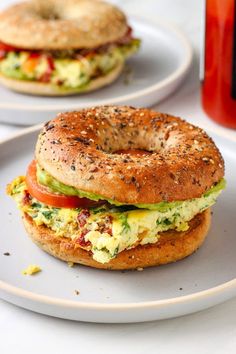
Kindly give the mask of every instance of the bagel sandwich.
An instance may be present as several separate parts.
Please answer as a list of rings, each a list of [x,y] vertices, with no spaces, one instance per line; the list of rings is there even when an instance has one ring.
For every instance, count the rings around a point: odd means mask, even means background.
[[[100,106],[76,112],[62,113],[45,125],[39,135],[35,151],[35,158],[29,165],[26,176],[17,177],[7,188],[7,193],[14,198],[21,212],[26,230],[34,242],[45,251],[61,260],[104,269],[129,269],[142,268],[174,262],[191,254],[201,246],[209,230],[211,215],[210,210],[225,186],[223,158],[211,138],[201,129],[190,124],[179,118],[145,109],[122,106]]]
[[[82,93],[98,89],[113,82],[121,73],[126,60],[139,50],[140,40],[133,37],[131,29],[123,12],[116,7],[103,1],[77,0],[64,1],[60,0],[31,0],[26,2],[19,3],[11,6],[0,14],[0,83],[13,90],[24,93],[36,95],[59,96]]]

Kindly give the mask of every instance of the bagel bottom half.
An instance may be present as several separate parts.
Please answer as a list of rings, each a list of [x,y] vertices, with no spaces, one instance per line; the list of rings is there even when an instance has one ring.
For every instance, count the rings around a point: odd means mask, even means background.
[[[205,239],[209,229],[211,220],[210,208],[202,213],[195,216],[189,223],[189,229],[184,232],[179,232],[171,230],[161,233],[158,243],[153,244],[149,244],[142,246],[138,246],[132,249],[123,251],[108,263],[103,264],[96,261],[92,258],[92,253],[82,249],[74,242],[64,237],[59,237],[50,229],[45,226],[37,226],[29,216],[24,213],[23,220],[26,230],[34,242],[42,249],[55,257],[68,262],[78,263],[84,265],[96,268],[115,270],[124,270],[142,268],[175,262],[188,256],[198,249]]]
[[[37,81],[21,80],[13,79],[6,76],[0,74],[0,84],[14,91],[18,92],[32,95],[47,96],[64,96],[80,94],[92,91],[108,85],[115,81],[121,73],[125,63],[121,63],[115,67],[115,68],[105,75],[92,79],[86,86],[79,88],[81,89],[75,88],[63,88],[59,86],[54,85],[51,83],[45,83]]]

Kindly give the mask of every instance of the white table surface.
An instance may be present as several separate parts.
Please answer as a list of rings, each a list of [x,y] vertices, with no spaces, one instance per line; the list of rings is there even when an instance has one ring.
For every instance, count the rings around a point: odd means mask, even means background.
[[[163,353],[200,354],[211,353],[218,354],[225,353],[229,354],[236,353],[236,298],[223,304],[199,313],[175,319],[147,323],[120,325],[108,325],[81,323],[52,318],[21,309],[0,300],[0,353],[29,353],[33,354],[52,353],[113,353]],[[200,30],[202,18],[202,3],[198,0],[113,0],[113,2],[118,3],[129,13],[154,19],[159,18],[178,25],[186,34],[194,47],[195,54],[194,63],[190,74],[180,89],[173,95],[155,107],[159,110],[181,116],[198,125],[225,136],[236,141],[236,131],[220,127],[209,120],[201,109],[199,94],[198,69],[200,40]],[[0,140],[23,128],[0,124]],[[13,0],[1,0],[0,8],[9,3]]]

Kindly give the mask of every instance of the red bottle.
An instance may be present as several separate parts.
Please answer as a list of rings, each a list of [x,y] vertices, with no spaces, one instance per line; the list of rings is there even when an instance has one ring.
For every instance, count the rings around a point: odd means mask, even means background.
[[[206,0],[206,12],[205,35],[205,60],[203,64],[202,101],[203,107],[206,112],[212,119],[221,124],[231,128],[236,128],[236,0]]]

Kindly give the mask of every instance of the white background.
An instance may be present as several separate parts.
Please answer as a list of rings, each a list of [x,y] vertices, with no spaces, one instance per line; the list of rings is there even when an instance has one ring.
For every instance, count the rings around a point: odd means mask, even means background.
[[[129,353],[141,354],[146,353],[164,353],[199,354],[212,353],[216,354],[223,353],[231,354],[236,353],[236,298],[226,303],[200,313],[175,319],[156,322],[124,325],[108,325],[80,323],[52,318],[27,311],[6,303],[0,300],[0,354],[10,353],[29,353],[33,354],[60,353]],[[194,64],[190,74],[181,88],[173,95],[154,108],[159,110],[181,116],[203,127],[215,131],[232,139],[236,140],[236,131],[223,128],[211,122],[202,111],[200,104],[198,74],[198,63],[200,43],[200,29],[203,18],[202,7],[202,1],[196,0],[116,0],[127,12],[154,19],[159,18],[178,25],[186,34],[194,47],[195,53]],[[0,124],[0,138],[6,137],[14,131],[21,129],[20,127],[10,126]],[[13,1],[0,0],[0,8]]]

